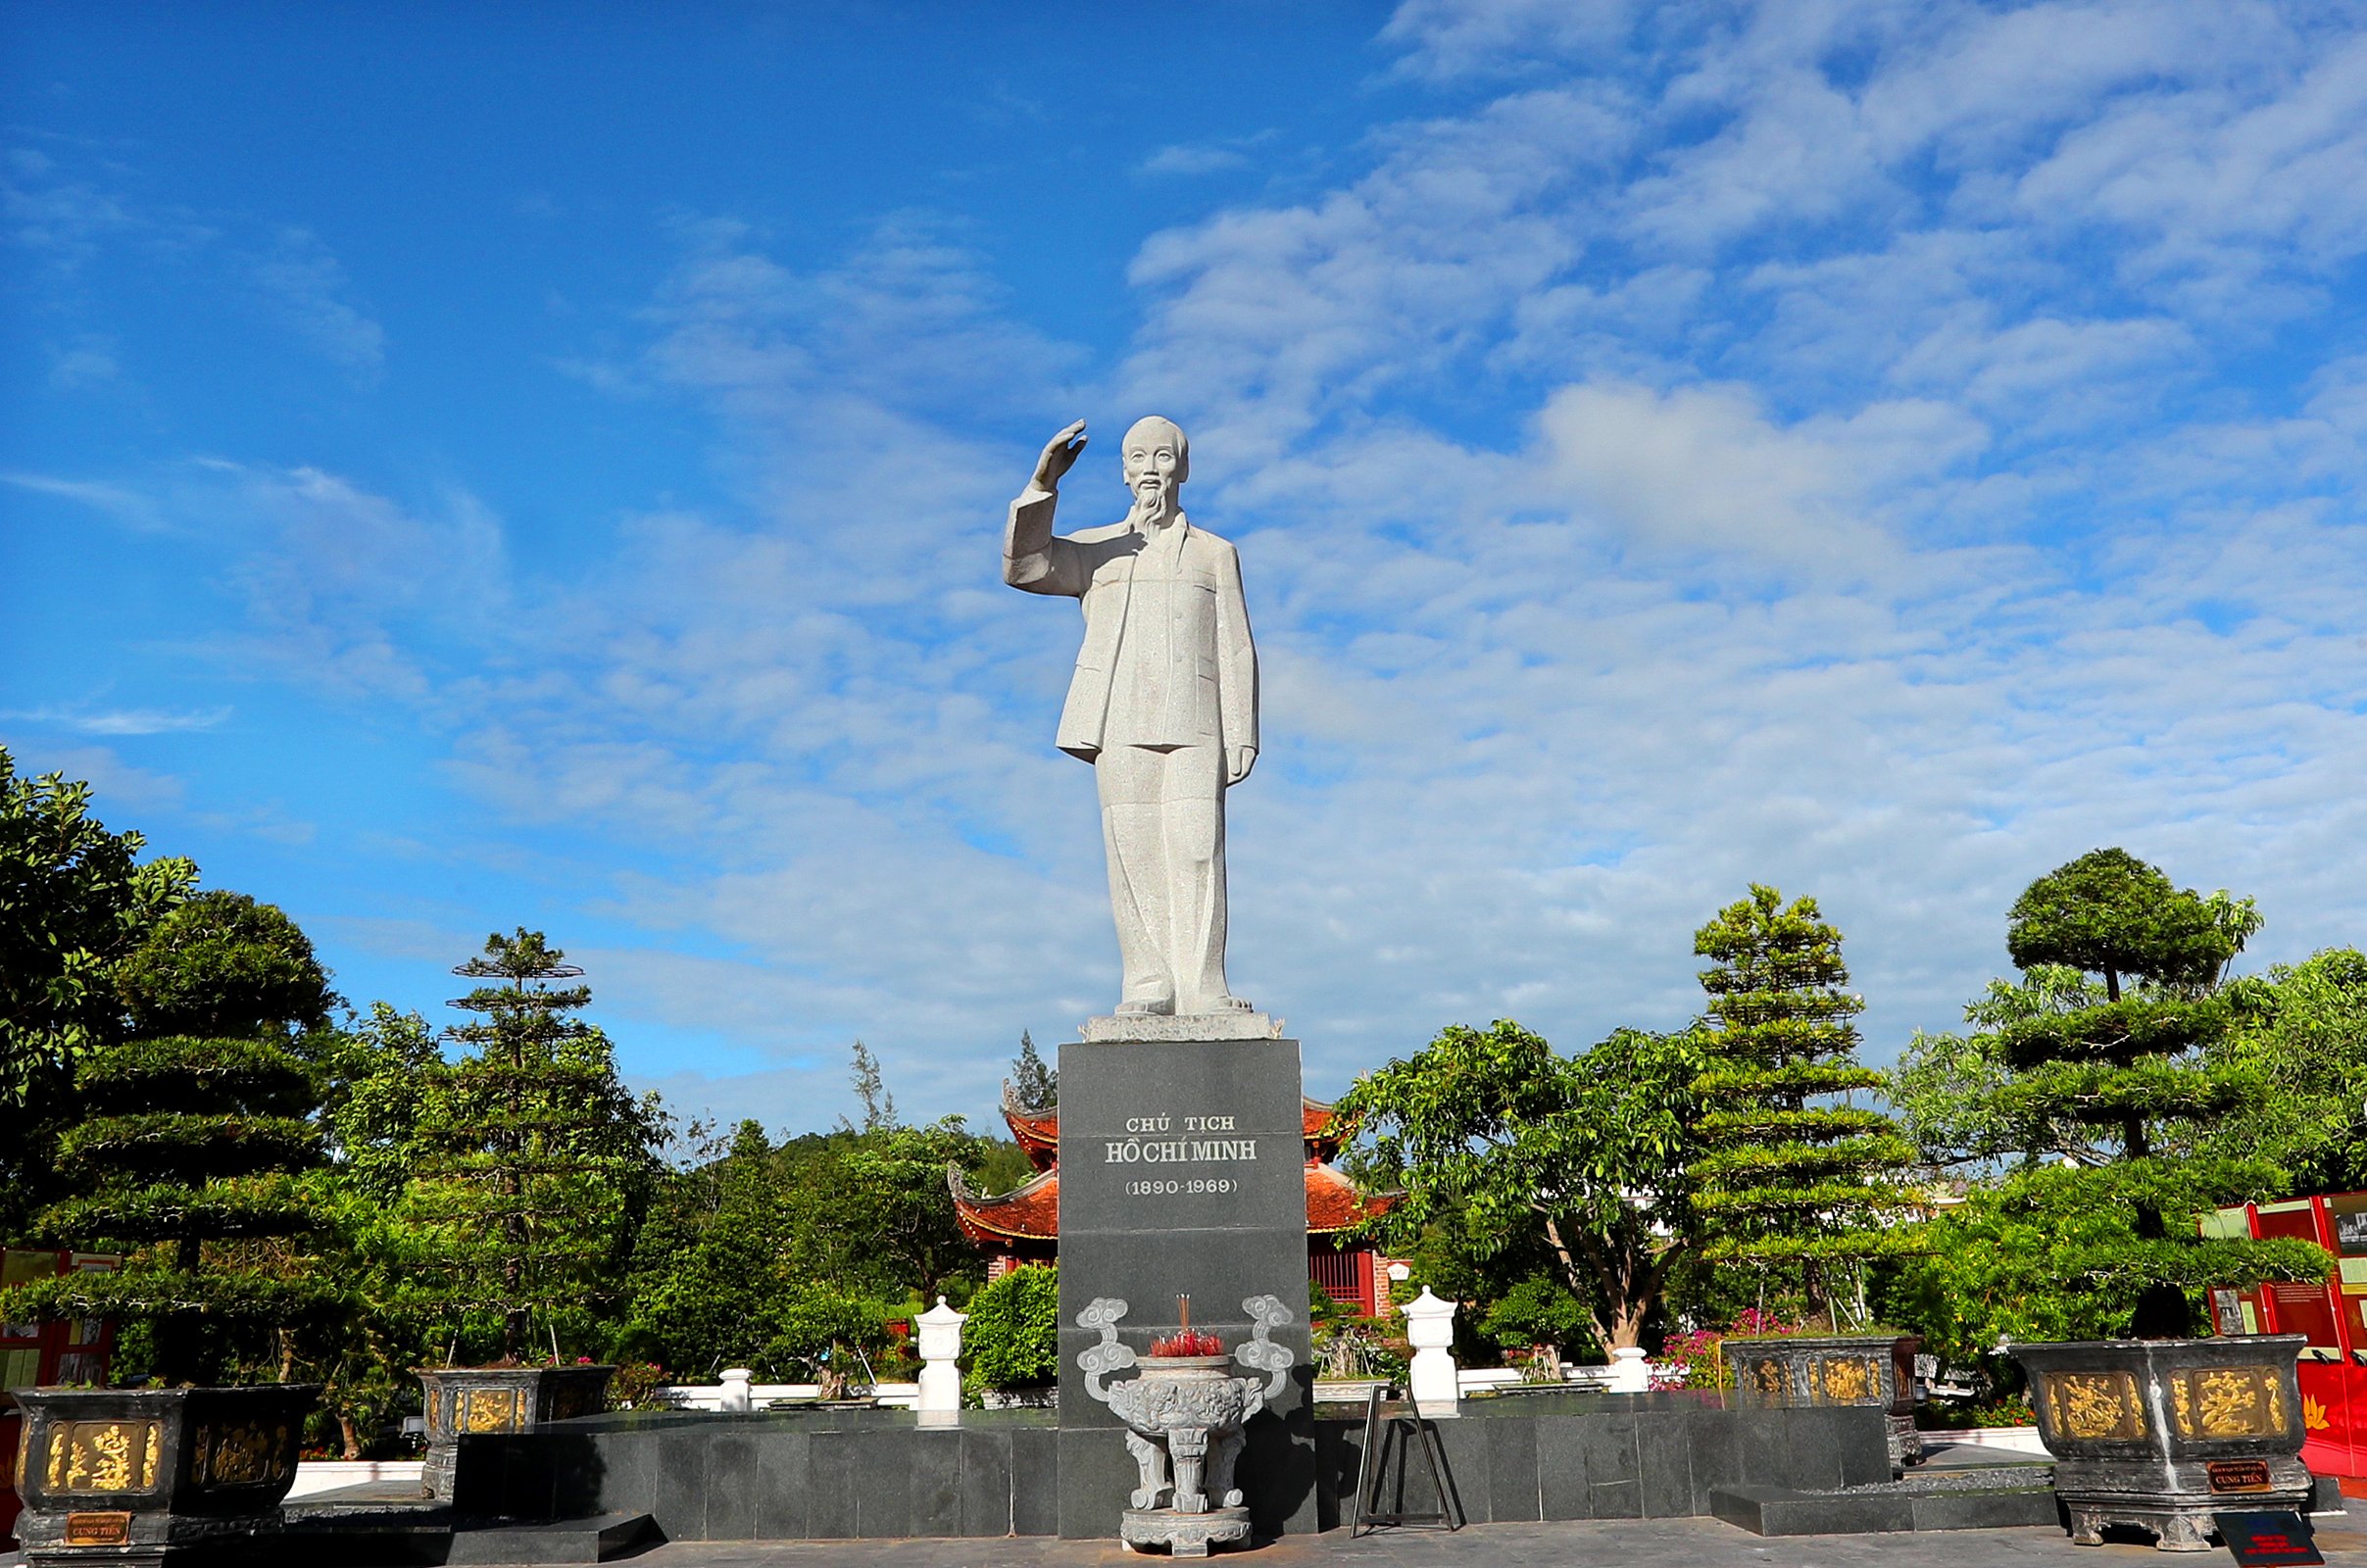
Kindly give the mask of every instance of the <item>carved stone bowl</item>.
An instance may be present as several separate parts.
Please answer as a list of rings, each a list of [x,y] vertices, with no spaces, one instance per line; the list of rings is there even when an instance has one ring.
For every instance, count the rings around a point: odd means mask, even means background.
[[[1236,1430],[1262,1407],[1261,1379],[1230,1376],[1231,1358],[1223,1355],[1176,1357],[1147,1357],[1138,1362],[1141,1374],[1136,1380],[1109,1385],[1109,1406],[1133,1429],[1147,1437],[1159,1437],[1179,1429],[1200,1429],[1213,1434]]]

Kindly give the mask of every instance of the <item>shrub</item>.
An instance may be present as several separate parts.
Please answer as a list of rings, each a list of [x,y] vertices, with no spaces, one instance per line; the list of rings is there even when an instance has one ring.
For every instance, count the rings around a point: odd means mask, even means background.
[[[964,1348],[973,1378],[984,1388],[1004,1392],[1055,1382],[1059,1374],[1058,1326],[1059,1303],[1057,1268],[1026,1265],[983,1287],[970,1299],[964,1331]]]

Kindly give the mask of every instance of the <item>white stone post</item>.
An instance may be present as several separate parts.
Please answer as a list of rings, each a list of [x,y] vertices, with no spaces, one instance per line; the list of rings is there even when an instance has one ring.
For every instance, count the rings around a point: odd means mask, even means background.
[[[1608,1392],[1627,1394],[1650,1393],[1651,1375],[1647,1352],[1639,1348],[1618,1348],[1611,1351],[1611,1369],[1605,1387]]]
[[[924,1363],[918,1379],[917,1409],[919,1425],[926,1427],[958,1425],[962,1389],[958,1362],[965,1314],[952,1308],[941,1294],[934,1308],[915,1317],[919,1353]]]
[[[722,1392],[720,1397],[719,1409],[725,1412],[749,1412],[753,1406],[752,1388],[753,1370],[745,1367],[725,1368],[720,1375]]]
[[[1435,1297],[1426,1285],[1418,1298],[1402,1308],[1407,1322],[1407,1338],[1415,1350],[1410,1373],[1410,1393],[1419,1414],[1435,1419],[1458,1416],[1457,1369],[1452,1355],[1453,1322],[1458,1304]]]

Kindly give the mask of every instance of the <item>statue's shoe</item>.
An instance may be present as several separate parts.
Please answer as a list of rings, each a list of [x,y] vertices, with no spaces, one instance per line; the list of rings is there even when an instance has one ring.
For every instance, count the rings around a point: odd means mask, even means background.
[[[1174,1003],[1169,998],[1121,1002],[1114,1010],[1114,1015],[1119,1017],[1140,1016],[1170,1016],[1175,1012]]]

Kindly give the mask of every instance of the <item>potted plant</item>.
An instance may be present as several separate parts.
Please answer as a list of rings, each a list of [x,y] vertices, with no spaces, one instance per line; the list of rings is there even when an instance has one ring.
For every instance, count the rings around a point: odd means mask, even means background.
[[[2329,1259],[2307,1244],[2204,1238],[2193,1223],[2195,1212],[2273,1189],[2273,1169],[2191,1152],[2199,1132],[2259,1105],[2258,1081],[2206,1060],[2201,1052],[2230,1022],[2220,980],[2258,920],[2248,900],[2198,896],[2119,848],[2087,854],[2030,884],[2009,912],[2008,951],[2038,1002],[2004,1024],[1995,1042],[2005,1070],[1988,1108],[2002,1121],[2048,1129],[2024,1144],[2076,1152],[2027,1163],[2004,1180],[2002,1201],[2109,1221],[2050,1250],[2046,1267],[2060,1291],[2127,1290],[2133,1297],[2126,1339],[2012,1345],[2077,1542],[2096,1544],[2110,1524],[2148,1530],[2162,1549],[2205,1550],[2215,1510],[2306,1507],[2311,1481],[2298,1456],[2304,1433],[2294,1366],[2302,1336],[2194,1340],[2199,1298],[2211,1287],[2324,1276]]]
[[[472,1016],[449,1034],[471,1049],[463,1058],[428,1068],[415,1136],[422,1153],[403,1200],[424,1310],[444,1324],[447,1365],[419,1369],[425,1396],[427,1453],[421,1484],[429,1496],[450,1497],[462,1437],[508,1432],[603,1411],[613,1365],[565,1352],[562,1329],[582,1331],[579,1311],[616,1272],[614,1246],[634,1191],[652,1177],[657,1128],[618,1083],[609,1043],[597,1028],[570,1016],[590,1000],[587,986],[552,984],[582,975],[539,933],[520,929],[513,936],[491,935],[482,954],[453,971],[479,984],[452,1004]],[[487,1359],[463,1365],[468,1351]]]
[[[111,1389],[44,1388],[14,1391],[24,1419],[18,1470],[25,1510],[15,1528],[32,1561],[168,1560],[190,1548],[270,1529],[294,1477],[306,1418],[318,1403],[319,1387],[263,1381],[285,1363],[276,1336],[319,1316],[334,1298],[285,1247],[317,1230],[295,1176],[319,1157],[313,1076],[288,1046],[296,1030],[323,1023],[329,996],[308,941],[279,910],[235,894],[207,893],[166,917],[117,976],[130,1018],[128,1037],[87,1053],[74,1071],[75,1118],[59,1140],[61,1173],[75,1191],[38,1215],[38,1230],[67,1244],[116,1243],[128,1253],[119,1270],[74,1273],[17,1289],[0,1308],[8,1316],[110,1318],[149,1329],[147,1386]]]
[[[1917,1339],[1870,1324],[1865,1299],[1865,1264],[1910,1249],[1913,1227],[1899,1223],[1915,1204],[1898,1174],[1915,1155],[1885,1112],[1849,1102],[1855,1093],[1883,1088],[1888,1078],[1856,1061],[1858,997],[1849,992],[1840,932],[1823,919],[1813,898],[1785,903],[1777,889],[1757,884],[1697,932],[1697,953],[1715,961],[1701,977],[1712,1025],[1701,1038],[1710,1062],[1691,1086],[1704,1107],[1696,1128],[1706,1150],[1690,1168],[1706,1262],[1748,1265],[1782,1297],[1795,1299],[1806,1324],[1764,1338],[1764,1314],[1753,1311],[1723,1341],[1737,1402],[1758,1405],[1862,1405],[1885,1409],[1893,1470],[1920,1462],[1924,1451],[1913,1422]]]
[[[1913,1363],[1922,1344],[1920,1337],[1878,1327],[1859,1335],[1826,1336],[1804,1333],[1771,1333],[1745,1323],[1756,1332],[1731,1335],[1721,1343],[1737,1406],[1852,1406],[1881,1408],[1887,1416],[1889,1455],[1895,1472],[1923,1460],[1923,1441],[1915,1423],[1916,1388]]]

